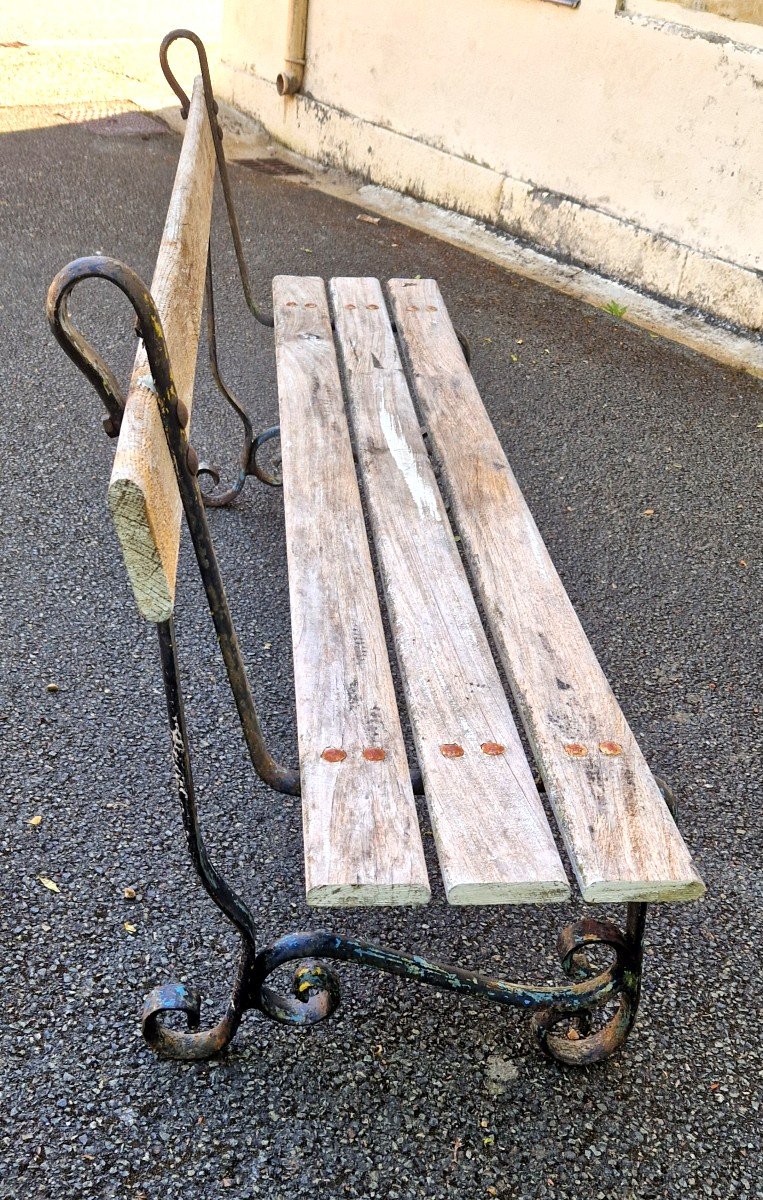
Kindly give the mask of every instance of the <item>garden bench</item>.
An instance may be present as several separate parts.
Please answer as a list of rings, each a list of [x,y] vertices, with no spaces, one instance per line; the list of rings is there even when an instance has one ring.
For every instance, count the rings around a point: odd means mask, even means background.
[[[106,431],[118,440],[108,499],[139,610],[157,624],[178,786],[189,850],[203,885],[242,935],[241,961],[228,1011],[216,1027],[199,1031],[199,997],[182,984],[160,986],[147,1000],[142,1024],[149,1043],[174,1058],[202,1058],[226,1046],[249,1007],[286,1022],[308,1024],[328,1016],[339,1001],[338,981],[324,960],[353,962],[533,1011],[536,1034],[546,1051],[563,1062],[584,1063],[603,1058],[625,1041],[638,1007],[646,904],[697,899],[705,891],[669,809],[670,793],[652,774],[578,620],[492,427],[437,284],[432,280],[391,279],[385,293],[376,278],[275,277],[272,318],[253,303],[232,204],[203,47],[188,31],[174,31],[163,42],[162,63],[188,120],[151,292],[124,264],[99,256],[70,263],[52,283],[47,307],[55,336],[97,389],[107,407]],[[302,797],[306,898],[312,906],[422,905],[431,897],[414,793],[424,793],[447,901],[456,905],[547,903],[570,899],[567,874],[487,638],[491,635],[584,903],[626,903],[626,928],[589,916],[564,929],[558,946],[569,981],[559,985],[517,984],[324,931],[292,934],[257,950],[253,917],[210,862],[199,827],[172,623],[182,508],[185,515],[254,769],[273,788]],[[230,502],[250,473],[275,483],[256,458],[272,429],[255,439],[250,422],[221,379],[216,359],[209,231],[216,160],[220,171],[246,297],[257,320],[274,328],[300,768],[283,767],[270,755],[259,723],[207,523],[204,503]],[[235,486],[204,496],[198,478],[205,470],[189,440],[193,386],[205,286],[212,366],[221,388],[244,420],[246,446]],[[108,278],[128,295],[136,311],[141,342],[127,396],[70,320],[67,301],[75,285],[87,277]],[[202,71],[189,102],[167,68],[167,48],[180,35],[198,47]],[[410,768],[397,704],[370,544],[374,550],[418,765]],[[292,994],[278,994],[266,981],[285,962],[296,963]],[[187,1014],[187,1032],[163,1019],[172,1010]],[[606,966],[585,954],[596,945],[612,951]]]

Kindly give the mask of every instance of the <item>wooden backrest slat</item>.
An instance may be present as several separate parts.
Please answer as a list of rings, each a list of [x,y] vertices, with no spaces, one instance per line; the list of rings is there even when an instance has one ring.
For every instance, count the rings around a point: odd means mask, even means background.
[[[331,285],[336,332],[344,366],[347,403],[353,425],[359,465],[428,806],[447,897],[453,904],[536,903],[569,899],[569,885],[518,734],[458,552],[409,393],[379,282],[375,279],[332,279]]]
[[[696,899],[705,892],[685,845],[577,617],[507,461],[465,361],[436,282],[432,280],[392,280],[389,285],[395,319],[420,408],[478,592],[585,900],[606,902]]]
[[[143,616],[154,622],[166,621],[173,611],[181,518],[181,501],[154,394],[145,352],[142,346],[137,351],[109,487],[109,504],[138,607]],[[190,413],[197,356],[214,181],[214,149],[206,111],[201,77],[196,78],[183,143],[151,288],[165,334],[177,393]]]

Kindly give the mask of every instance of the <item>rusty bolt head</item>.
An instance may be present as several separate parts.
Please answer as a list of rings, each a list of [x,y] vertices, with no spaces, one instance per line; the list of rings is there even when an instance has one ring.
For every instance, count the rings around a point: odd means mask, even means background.
[[[573,742],[564,744],[564,750],[567,755],[578,758],[586,757],[588,753],[586,746],[578,742]]]
[[[181,429],[185,429],[187,427],[189,420],[189,415],[187,407],[182,400],[178,399],[176,407],[176,412],[178,423]]]
[[[187,450],[186,461],[187,467],[192,476],[197,476],[199,469],[199,460],[198,455],[193,446],[189,445]]]
[[[601,753],[606,756],[619,756],[622,752],[622,747],[619,743],[612,741],[604,741],[599,743],[598,747]]]
[[[380,747],[366,747],[362,752],[362,757],[369,762],[380,762],[385,760],[386,756],[386,751]]]
[[[333,747],[328,747],[322,753],[321,758],[330,763],[338,763],[344,761],[347,756],[345,751],[339,748]]]
[[[487,741],[481,744],[481,749],[484,754],[491,756],[499,756],[503,754],[505,750],[505,745],[491,741]]]
[[[440,744],[440,750],[443,756],[447,758],[461,758],[464,754],[464,749],[458,744],[453,743],[449,744]]]

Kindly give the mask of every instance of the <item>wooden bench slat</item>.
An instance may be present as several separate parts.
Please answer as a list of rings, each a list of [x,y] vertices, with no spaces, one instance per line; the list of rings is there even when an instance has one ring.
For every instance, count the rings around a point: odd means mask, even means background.
[[[379,282],[375,279],[332,279],[330,289],[359,464],[434,835],[448,900],[453,904],[541,902],[569,899],[569,886],[464,571],[414,411]],[[441,746],[458,747],[463,753],[457,757],[445,756]]]
[[[109,487],[109,504],[138,606],[144,617],[155,622],[167,620],[173,611],[182,511],[181,501],[154,394],[150,387],[150,370],[142,343],[136,356]],[[195,82],[180,157],[151,287],[166,338],[177,394],[191,412],[199,336],[215,169],[215,154],[205,106],[201,76]]]
[[[273,287],[285,513],[303,812],[307,899],[313,905],[424,904],[429,898],[429,886],[348,431],[324,284],[319,278],[275,277]],[[344,761],[325,761],[327,748],[343,751]]]
[[[594,902],[698,899],[705,891],[685,845],[575,613],[515,479],[471,377],[436,283],[431,280],[392,280],[389,285],[394,312],[417,397],[473,576],[585,900]]]

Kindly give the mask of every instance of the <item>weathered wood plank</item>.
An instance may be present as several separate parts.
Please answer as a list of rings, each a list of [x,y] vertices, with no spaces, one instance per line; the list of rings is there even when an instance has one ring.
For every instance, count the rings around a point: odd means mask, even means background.
[[[429,898],[428,880],[351,449],[324,284],[316,278],[275,277],[273,287],[285,513],[303,812],[307,899],[313,905],[424,904]]]
[[[346,391],[370,519],[447,898],[453,904],[538,902],[568,899],[569,887],[464,571],[411,401],[379,283],[374,279],[333,279],[330,288],[346,380]]]
[[[466,364],[435,281],[392,280],[388,287],[415,390],[479,594],[585,900],[592,901],[642,901],[695,899],[705,891],[649,769],[582,628],[513,475]]]
[[[147,619],[157,622],[168,619],[173,609],[180,534],[181,502],[154,395],[150,387],[150,371],[142,343],[136,356],[109,487],[109,505],[139,610]],[[214,179],[214,150],[205,107],[201,77],[196,78],[183,143],[151,288],[163,326],[178,396],[191,411],[199,335]]]

